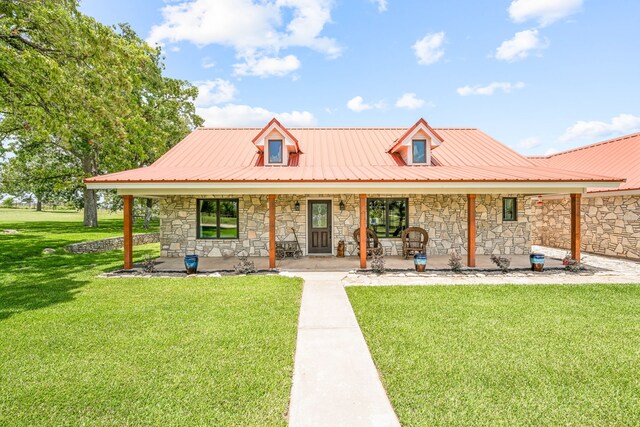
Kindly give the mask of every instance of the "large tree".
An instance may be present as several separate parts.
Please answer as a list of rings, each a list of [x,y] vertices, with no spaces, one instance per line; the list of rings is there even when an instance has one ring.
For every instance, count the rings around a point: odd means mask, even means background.
[[[17,153],[38,145],[56,147],[76,159],[84,177],[148,164],[202,121],[195,114],[193,100],[198,92],[187,82],[163,77],[160,51],[147,45],[126,24],[116,28],[103,25],[78,11],[75,0],[9,0],[0,2],[0,137],[11,138],[10,149]],[[97,226],[97,192],[84,188],[84,221],[87,226]]]

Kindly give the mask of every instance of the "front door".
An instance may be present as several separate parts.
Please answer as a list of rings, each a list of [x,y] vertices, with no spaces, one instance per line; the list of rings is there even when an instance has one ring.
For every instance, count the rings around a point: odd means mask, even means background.
[[[309,254],[332,254],[331,223],[331,200],[316,200],[308,202],[308,222],[309,250]]]

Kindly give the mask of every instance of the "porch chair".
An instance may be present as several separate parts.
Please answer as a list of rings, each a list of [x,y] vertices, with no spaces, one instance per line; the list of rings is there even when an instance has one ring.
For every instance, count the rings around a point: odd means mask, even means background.
[[[368,227],[366,231],[367,238],[366,244],[367,258],[369,258],[374,254],[378,255],[382,254],[383,249],[380,243],[377,235],[375,231],[369,228]],[[360,253],[360,228],[357,228],[353,234],[354,239],[356,243],[358,256]]]
[[[404,259],[407,259],[409,255],[419,253],[426,253],[426,248],[429,238],[428,232],[422,228],[418,227],[407,227],[402,234],[403,252]]]

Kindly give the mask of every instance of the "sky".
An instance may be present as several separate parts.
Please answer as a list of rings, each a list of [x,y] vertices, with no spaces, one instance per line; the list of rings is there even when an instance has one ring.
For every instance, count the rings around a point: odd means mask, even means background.
[[[334,127],[410,127],[422,116],[433,128],[460,127],[478,128],[525,155],[544,155],[640,131],[640,0],[421,0],[82,0],[81,9],[105,24],[130,23],[142,38],[163,48],[167,76],[187,80],[200,87],[197,110],[208,126],[263,126],[275,115],[285,127],[313,126]]]

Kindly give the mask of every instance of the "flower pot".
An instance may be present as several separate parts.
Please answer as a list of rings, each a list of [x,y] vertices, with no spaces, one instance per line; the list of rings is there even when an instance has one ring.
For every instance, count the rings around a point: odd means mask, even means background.
[[[531,253],[530,256],[531,270],[534,271],[539,272],[543,271],[545,260],[544,254],[535,253]]]
[[[197,273],[198,265],[198,255],[185,255],[184,260],[184,262],[187,274],[195,274]]]
[[[414,255],[414,262],[415,270],[419,272],[424,272],[426,267],[427,259],[427,255],[422,253],[418,253]]]

